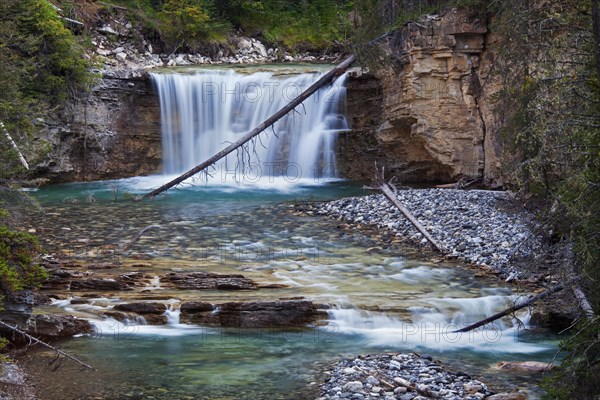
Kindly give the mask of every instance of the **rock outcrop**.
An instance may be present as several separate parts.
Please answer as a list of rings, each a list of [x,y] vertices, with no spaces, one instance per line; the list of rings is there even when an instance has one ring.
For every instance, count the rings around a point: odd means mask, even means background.
[[[62,114],[51,121],[45,121],[46,138],[52,146],[46,162],[36,166],[37,174],[47,178],[54,182],[61,182],[110,179],[149,174],[160,171],[162,156],[160,121],[160,107],[158,97],[147,74],[138,73],[125,79],[109,75],[105,75],[87,97],[81,99],[70,105]]]
[[[375,162],[390,175],[395,175],[405,182],[450,182],[463,178],[467,179],[484,178],[487,184],[498,185],[498,145],[495,138],[498,122],[493,112],[491,98],[497,87],[494,83],[490,71],[493,64],[493,54],[489,49],[489,35],[485,21],[467,10],[452,9],[438,15],[425,16],[419,23],[410,22],[390,37],[384,47],[393,62],[373,75],[356,73],[349,78],[347,113],[353,129],[341,135],[339,143],[339,162],[343,177],[372,179]]]
[[[48,338],[62,338],[71,337],[75,335],[93,332],[93,327],[87,320],[79,319],[69,315],[61,315],[42,314],[32,316],[29,322],[29,325],[26,331],[29,334],[35,337]]]

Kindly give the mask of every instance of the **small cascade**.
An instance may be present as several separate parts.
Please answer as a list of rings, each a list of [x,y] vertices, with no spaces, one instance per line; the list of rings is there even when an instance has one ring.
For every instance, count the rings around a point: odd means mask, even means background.
[[[147,322],[143,316],[132,316],[128,318],[125,318],[122,322],[123,325],[128,326],[134,326],[147,325]]]
[[[172,326],[181,324],[180,323],[180,317],[181,311],[179,307],[179,304],[170,304],[168,309],[165,311],[165,315],[167,319],[167,324]]]
[[[158,73],[151,74],[160,96],[164,173],[173,174],[188,170],[242,137],[292,100],[320,78],[320,74],[303,74],[281,77],[269,72],[261,72],[248,75],[237,73],[231,70],[205,70],[194,74]],[[281,176],[297,181],[303,178],[316,179],[337,177],[335,146],[337,132],[348,128],[343,111],[346,75],[342,75],[328,88],[322,88],[293,112],[281,119],[252,142],[247,150],[232,154],[222,161],[212,173],[214,181],[225,183],[255,183],[262,178]]]
[[[150,280],[148,284],[143,290],[158,290],[162,289],[160,283],[160,277],[156,275],[150,279]]]

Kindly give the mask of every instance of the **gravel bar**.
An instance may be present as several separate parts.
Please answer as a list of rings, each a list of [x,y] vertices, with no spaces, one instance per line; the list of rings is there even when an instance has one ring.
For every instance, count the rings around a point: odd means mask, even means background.
[[[478,400],[486,398],[492,394],[485,384],[462,373],[453,373],[446,370],[440,362],[434,361],[431,357],[414,354],[385,353],[376,355],[361,355],[356,358],[343,360],[334,365],[330,371],[327,380],[321,387],[321,394],[318,400],[361,399],[400,400],[418,400],[435,398],[455,400],[457,399]]]
[[[540,241],[530,228],[535,226],[534,216],[524,211],[515,212],[504,210],[514,208],[513,196],[507,192],[449,189],[408,189],[398,191],[398,198],[432,236],[446,251],[446,257],[469,263],[487,266],[508,276],[510,280],[519,278],[519,274],[510,262],[514,256],[527,257],[537,253],[541,246]],[[382,194],[359,197],[345,198],[333,201],[303,205],[303,211],[313,215],[325,215],[357,225],[370,225],[391,230],[397,237],[419,245],[427,246],[428,242],[416,228]]]

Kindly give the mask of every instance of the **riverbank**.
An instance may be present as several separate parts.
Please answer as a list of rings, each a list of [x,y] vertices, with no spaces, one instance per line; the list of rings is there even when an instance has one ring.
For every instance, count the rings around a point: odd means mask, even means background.
[[[511,193],[494,191],[446,189],[410,189],[398,191],[398,198],[432,236],[445,250],[445,258],[483,267],[505,276],[508,281],[528,277],[529,273],[519,269],[517,265],[539,253],[542,246],[542,239],[535,233],[538,228],[534,215],[520,207]],[[419,247],[430,248],[430,244],[416,228],[382,195],[371,195],[362,197],[351,197],[328,202],[307,203],[298,205],[297,209],[303,213],[337,219],[357,227],[373,227],[391,232],[396,241]]]
[[[421,356],[414,354],[385,353],[376,355],[360,355],[353,359],[345,359],[335,364],[327,374],[326,382],[321,386],[321,395],[317,400],[336,400],[348,398],[361,399],[410,400],[418,400],[432,398],[478,400],[482,399],[495,400],[522,400],[527,398],[522,393],[505,393],[493,394],[485,384],[463,372],[450,372],[438,361],[429,356]]]

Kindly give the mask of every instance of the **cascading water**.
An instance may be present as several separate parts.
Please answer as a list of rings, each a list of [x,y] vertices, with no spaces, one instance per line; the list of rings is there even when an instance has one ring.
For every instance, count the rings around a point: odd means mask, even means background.
[[[248,75],[237,73],[231,70],[205,70],[196,74],[162,73],[152,74],[160,99],[163,142],[164,172],[168,174],[178,173],[189,169],[210,157],[254,128],[288,103],[319,78],[320,74],[303,74],[281,77],[268,72],[260,72]],[[212,171],[212,176],[223,182],[238,182],[254,183],[264,177],[284,176],[291,180],[333,178],[337,176],[335,149],[336,133],[347,128],[346,119],[341,111],[345,98],[345,75],[338,78],[331,87],[323,88],[249,144],[246,150],[233,153],[216,166],[217,171]]]

